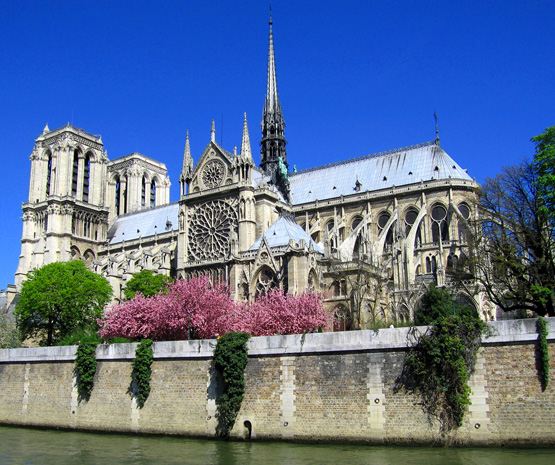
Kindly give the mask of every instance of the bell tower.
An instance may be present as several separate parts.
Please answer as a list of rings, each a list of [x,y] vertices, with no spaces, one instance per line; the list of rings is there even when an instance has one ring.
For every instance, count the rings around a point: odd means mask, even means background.
[[[31,157],[31,170],[28,202],[23,205],[23,230],[21,242],[21,253],[18,268],[16,272],[16,286],[18,291],[26,275],[31,270],[56,261],[67,261],[73,259],[83,259],[88,264],[96,258],[99,249],[106,240],[108,224],[108,210],[105,206],[105,189],[107,166],[107,158],[101,138],[69,125],[50,132],[48,124],[36,140]]]

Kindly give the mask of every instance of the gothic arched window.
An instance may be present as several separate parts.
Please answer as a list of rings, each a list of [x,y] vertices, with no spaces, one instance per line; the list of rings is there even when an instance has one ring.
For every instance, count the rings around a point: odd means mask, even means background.
[[[449,240],[449,225],[447,219],[447,211],[445,207],[441,204],[437,204],[433,206],[431,214],[432,218],[432,236],[433,242],[445,241]]]
[[[77,149],[76,151],[75,149],[73,159],[72,181],[72,196],[76,196],[77,195],[78,175],[78,162],[79,156],[78,158],[79,153]]]
[[[256,284],[256,297],[266,294],[270,290],[278,287],[278,283],[277,278],[274,272],[268,266],[264,266],[261,270],[258,276]]]
[[[122,214],[128,213],[127,212],[127,184],[128,179],[126,175],[123,179],[124,182],[122,188],[123,189],[122,194],[122,200],[123,204],[120,209]]]
[[[383,212],[379,215],[378,220],[378,234],[380,235],[386,226],[389,221],[392,215],[388,212]],[[385,241],[385,245],[390,247],[393,243],[393,235],[392,228],[390,227],[387,233],[387,235]]]
[[[115,181],[115,210],[117,215],[120,215],[120,205],[121,185],[119,176],[116,176]]]
[[[150,188],[150,208],[155,207],[156,203],[156,185],[154,179],[151,183]]]
[[[84,163],[83,186],[83,199],[81,199],[85,202],[89,202],[89,192],[90,170],[90,155],[88,152],[85,157]]]
[[[347,308],[343,305],[339,304],[334,308],[333,313],[334,317],[333,326],[334,331],[345,331],[351,328],[351,320],[349,312]]]
[[[146,181],[145,176],[142,177],[141,194],[141,206],[144,207],[145,207],[146,203]]]
[[[463,221],[459,219],[458,224],[458,233],[459,237],[458,239],[463,242],[467,241],[466,240],[466,229],[464,221]],[[462,203],[458,205],[459,210],[464,220],[468,220],[470,217],[470,209],[466,203]]]
[[[49,153],[48,157],[47,168],[46,190],[46,192],[47,196],[51,194],[50,188],[51,189],[52,168],[52,155]]]

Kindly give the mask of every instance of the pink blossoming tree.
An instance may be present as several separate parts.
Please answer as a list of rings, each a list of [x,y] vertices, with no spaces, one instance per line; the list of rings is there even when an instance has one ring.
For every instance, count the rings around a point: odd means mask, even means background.
[[[180,280],[168,285],[167,292],[147,298],[138,293],[133,299],[114,306],[107,311],[101,321],[99,334],[103,337],[125,337],[135,339],[149,338],[155,340],[178,340],[187,339],[189,331],[194,338],[208,338],[231,331],[243,331],[255,335],[292,334],[312,331],[319,328],[329,329],[330,317],[324,309],[321,296],[313,292],[306,292],[299,296],[285,294],[279,289],[272,290],[253,303],[236,302],[231,298],[228,287],[221,283],[212,284],[208,277],[200,277],[187,280]]]

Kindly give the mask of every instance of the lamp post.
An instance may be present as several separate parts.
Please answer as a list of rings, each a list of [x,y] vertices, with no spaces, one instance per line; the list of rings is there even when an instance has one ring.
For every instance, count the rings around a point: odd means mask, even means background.
[[[190,322],[191,314],[187,314],[187,340],[190,340],[191,335],[191,331]]]

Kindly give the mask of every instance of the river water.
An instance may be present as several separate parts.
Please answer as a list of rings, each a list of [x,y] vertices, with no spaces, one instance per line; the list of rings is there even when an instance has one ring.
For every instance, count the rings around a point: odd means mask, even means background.
[[[184,465],[227,465],[282,464],[291,465],[304,464],[356,465],[360,464],[383,465],[413,464],[418,465],[519,465],[526,463],[537,465],[552,465],[555,461],[555,449],[460,448],[402,447],[383,447],[352,445],[298,444],[275,442],[243,442],[191,439],[172,437],[153,437],[44,430],[10,427],[0,427],[0,465],[10,464],[43,465],[151,465],[179,464]]]

